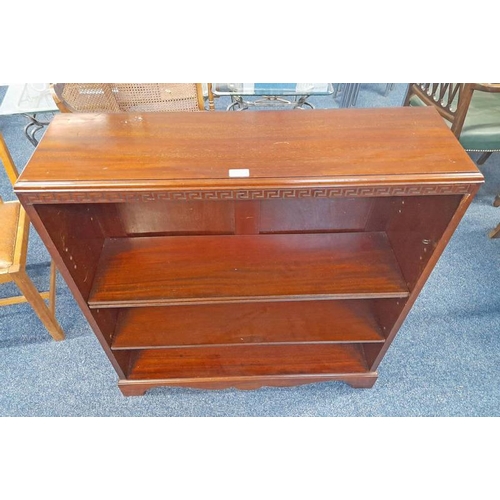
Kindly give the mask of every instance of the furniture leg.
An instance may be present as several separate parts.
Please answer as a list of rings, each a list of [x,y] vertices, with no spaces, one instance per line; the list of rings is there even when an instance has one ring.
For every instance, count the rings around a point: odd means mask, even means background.
[[[120,387],[123,396],[127,397],[140,396],[144,396],[147,391],[147,389],[138,389],[127,387]]]
[[[354,92],[352,101],[352,105],[353,107],[356,106],[360,88],[361,84],[355,84]]]
[[[386,86],[385,93],[384,91],[384,95],[386,98],[389,94],[394,88],[395,84],[393,83],[387,83]]]
[[[350,387],[355,388],[370,388],[374,385],[377,380],[378,376],[376,372],[363,376],[352,377],[345,381]]]
[[[242,97],[238,96],[231,96],[231,99],[232,103],[227,107],[226,111],[236,110],[238,111],[242,111],[248,109],[248,104],[244,101]]]
[[[493,201],[493,206],[498,207],[500,206],[500,194],[496,196],[494,202]]]
[[[350,106],[350,98],[352,90],[351,84],[344,83],[343,87],[343,91],[340,106],[342,108],[346,108]]]
[[[500,224],[498,224],[496,228],[491,231],[490,230],[489,237],[492,238],[496,238],[500,237]]]
[[[51,264],[50,276],[49,297],[49,308],[52,314],[55,315],[56,299],[56,268],[55,263],[52,259]]]
[[[42,129],[51,122],[45,121],[41,121],[36,118],[36,114],[31,115],[25,113],[23,114],[27,119],[28,117],[29,123],[25,126],[24,131],[25,135],[32,145],[35,147],[38,145],[38,141],[35,136],[36,132]]]
[[[44,325],[55,340],[63,340],[65,337],[64,333],[51,309],[47,306],[36,288],[24,269],[12,274],[12,278],[33,308],[35,312]]]
[[[215,110],[215,103],[213,91],[211,82],[207,84],[208,102],[209,106],[209,110]]]
[[[478,166],[479,165],[483,165],[490,156],[491,156],[492,152],[490,151],[491,152],[486,152],[481,155],[477,161]]]
[[[302,95],[297,101],[296,99],[296,104],[294,105],[294,109],[304,109],[304,106],[308,106],[311,109],[315,109],[314,105],[313,105],[306,100],[311,96],[309,95]]]
[[[359,95],[359,89],[361,84],[357,83],[345,83],[343,89],[343,94],[341,103],[340,108],[348,108],[353,106],[356,104],[358,93]]]
[[[151,386],[146,384],[128,385],[122,385],[118,384],[119,389],[123,395],[127,397],[136,396],[143,396]]]

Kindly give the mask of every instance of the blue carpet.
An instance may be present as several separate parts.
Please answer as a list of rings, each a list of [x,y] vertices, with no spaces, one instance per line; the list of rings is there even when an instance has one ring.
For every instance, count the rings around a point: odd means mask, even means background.
[[[500,154],[494,154],[481,169],[487,179],[464,218],[379,368],[379,380],[372,390],[356,390],[337,382],[314,384],[291,388],[265,388],[255,391],[207,391],[173,388],[160,388],[149,391],[144,397],[124,398],[116,386],[117,377],[66,286],[59,277],[57,316],[68,337],[64,342],[53,342],[27,304],[0,308],[0,416],[500,416],[500,293],[500,239],[490,240],[486,233],[500,222],[500,209],[492,206],[493,197],[500,189]],[[0,117],[0,129],[18,166],[23,167],[34,150],[23,134],[24,116]],[[400,106],[407,86],[399,83],[388,96],[384,96],[385,84],[362,84],[357,107]],[[49,257],[37,234],[31,234],[28,272],[39,287],[48,287]],[[0,168],[0,195],[5,199],[15,199],[5,173]],[[340,98],[315,97],[311,101],[318,107],[338,107]],[[14,288],[1,286],[0,298],[12,292]],[[222,110],[224,102],[222,98],[216,105]],[[6,90],[0,87],[0,100]]]

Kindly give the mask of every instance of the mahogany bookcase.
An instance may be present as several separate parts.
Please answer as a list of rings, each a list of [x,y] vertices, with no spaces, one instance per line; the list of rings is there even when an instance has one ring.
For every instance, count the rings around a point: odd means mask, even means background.
[[[355,387],[372,387],[378,366],[484,178],[437,113],[430,107],[338,110],[119,114],[63,114],[55,117],[14,188],[120,378],[119,387],[124,395],[139,395],[156,386],[184,386],[212,389],[235,387],[245,389],[338,380]]]

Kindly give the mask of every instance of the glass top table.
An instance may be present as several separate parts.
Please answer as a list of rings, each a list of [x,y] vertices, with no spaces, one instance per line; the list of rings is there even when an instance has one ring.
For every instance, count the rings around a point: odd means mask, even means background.
[[[317,95],[330,95],[334,93],[333,85],[330,83],[212,83],[212,89],[214,96],[231,96],[231,103],[226,110],[240,110],[247,109],[252,106],[288,106],[294,109],[308,107],[314,109],[313,104],[308,101],[309,97]],[[259,98],[253,100],[244,99],[249,96],[254,96]]]
[[[21,114],[25,116],[29,121],[24,130],[26,136],[33,146],[37,146],[38,142],[34,134],[48,124],[50,120],[43,120],[38,118],[37,115],[53,114],[58,111],[57,105],[51,95],[50,90],[50,84],[46,83],[27,83],[21,84],[8,85],[4,98],[0,103],[0,115],[12,115]]]

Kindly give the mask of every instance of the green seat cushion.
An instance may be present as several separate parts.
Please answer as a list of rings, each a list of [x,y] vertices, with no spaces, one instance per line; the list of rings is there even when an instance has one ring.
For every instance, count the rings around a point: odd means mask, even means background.
[[[465,150],[472,150],[487,151],[500,150],[500,93],[492,93],[475,91],[471,102],[459,140]],[[421,106],[426,105],[416,96],[412,96],[410,100],[410,106]],[[450,126],[452,125],[446,120],[444,121]]]

